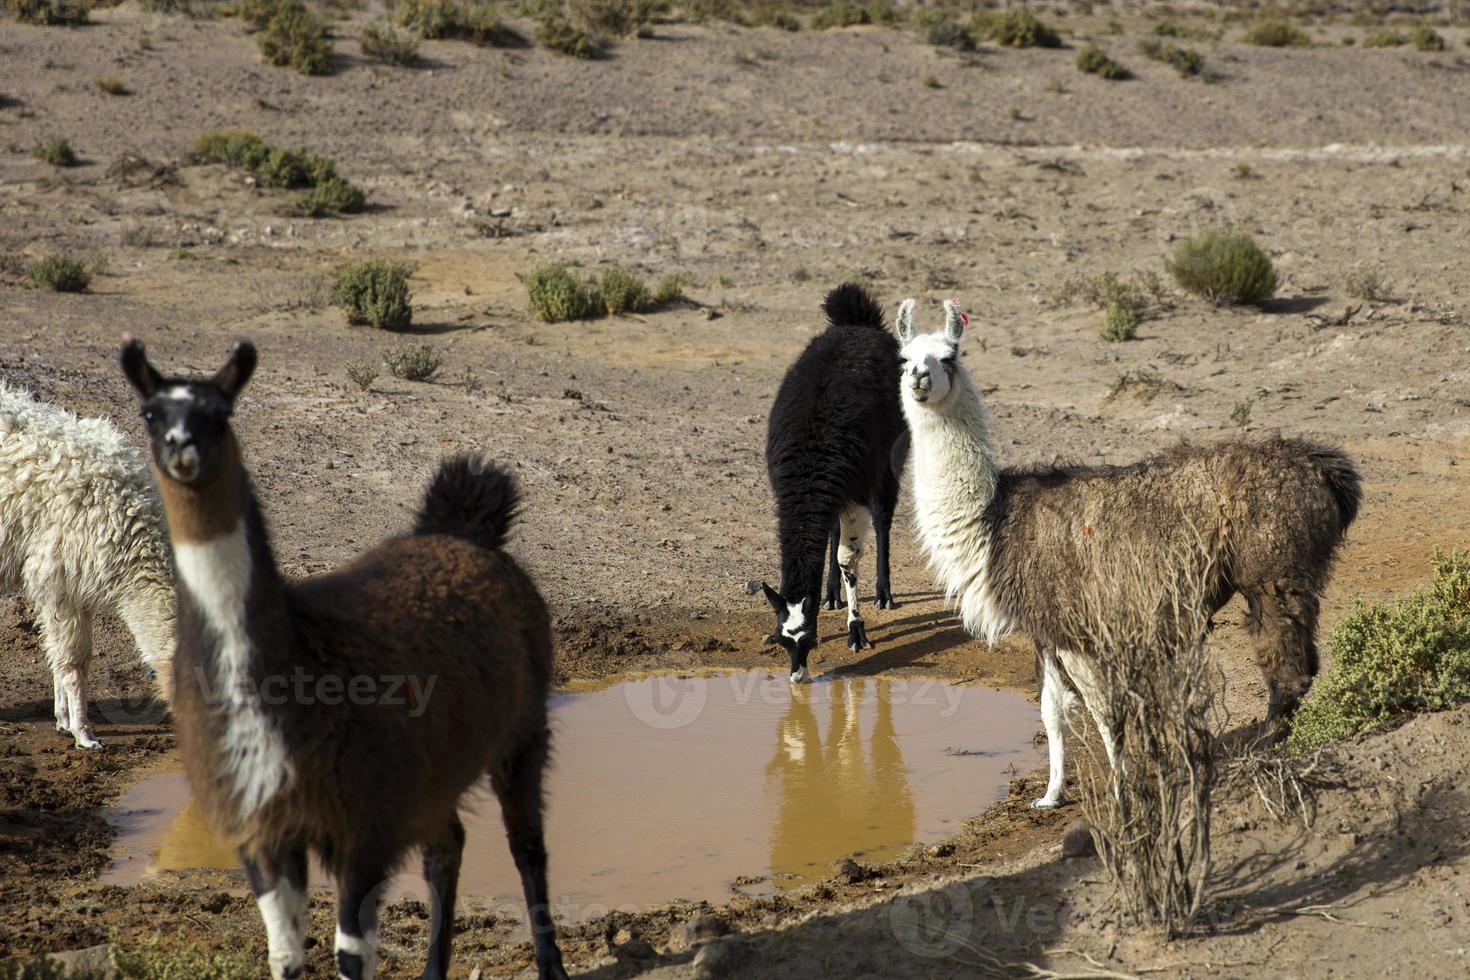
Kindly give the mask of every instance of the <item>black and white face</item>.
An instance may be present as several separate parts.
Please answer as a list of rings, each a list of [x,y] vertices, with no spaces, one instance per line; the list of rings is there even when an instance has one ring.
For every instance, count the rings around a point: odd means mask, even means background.
[[[237,345],[226,365],[211,379],[204,381],[165,379],[149,364],[140,341],[126,339],[122,352],[123,371],[140,395],[142,417],[148,430],[153,457],[158,471],[172,481],[188,485],[205,485],[214,479],[227,464],[230,435],[229,421],[236,397],[254,369],[256,350],[246,341]]]
[[[945,302],[946,322],[944,331],[928,334],[916,334],[913,322],[914,299],[907,299],[900,307],[896,323],[896,332],[901,345],[902,372],[901,377],[901,391],[906,403],[937,410],[943,406],[953,387],[955,373],[958,369],[959,343],[968,320],[954,299]]]
[[[807,666],[808,655],[817,642],[817,624],[818,606],[815,597],[805,597],[796,601],[790,601],[778,592],[763,583],[762,588],[776,615],[777,623],[774,639],[789,653],[791,665],[791,683],[800,683],[809,677]]]

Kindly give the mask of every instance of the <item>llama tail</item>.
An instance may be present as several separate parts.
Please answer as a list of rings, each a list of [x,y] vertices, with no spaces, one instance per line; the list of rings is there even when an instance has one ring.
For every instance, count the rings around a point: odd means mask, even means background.
[[[1334,498],[1338,508],[1344,531],[1353,522],[1357,515],[1362,497],[1361,478],[1352,460],[1344,453],[1336,449],[1313,445],[1311,452],[1312,458]]]
[[[856,283],[849,282],[839,285],[828,293],[823,302],[823,310],[830,324],[870,327],[884,331],[884,312],[881,306],[864,287]]]
[[[476,456],[458,455],[443,461],[428,487],[414,527],[414,535],[444,534],[462,538],[490,551],[503,547],[509,526],[517,511],[519,496],[513,476],[507,471]]]

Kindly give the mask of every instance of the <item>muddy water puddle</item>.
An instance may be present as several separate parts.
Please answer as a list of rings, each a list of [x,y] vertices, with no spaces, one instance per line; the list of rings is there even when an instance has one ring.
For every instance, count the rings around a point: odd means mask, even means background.
[[[868,862],[891,859],[907,846],[947,837],[966,819],[1004,796],[1010,775],[1037,765],[1038,709],[1020,694],[914,679],[822,677],[793,689],[783,673],[761,671],[699,676],[657,676],[624,681],[602,689],[559,693],[552,700],[554,755],[547,788],[552,887],[560,912],[577,921],[620,907],[639,907],[680,898],[723,902],[733,887],[753,894],[825,878],[832,862],[852,854]],[[119,830],[114,863],[103,882],[129,884],[168,870],[237,868],[232,850],[206,832],[190,803],[186,777],[174,770],[145,778],[108,813]],[[468,840],[460,895],[518,909],[521,894],[494,799],[487,789],[469,798],[466,816]],[[387,892],[424,897],[414,859]]]

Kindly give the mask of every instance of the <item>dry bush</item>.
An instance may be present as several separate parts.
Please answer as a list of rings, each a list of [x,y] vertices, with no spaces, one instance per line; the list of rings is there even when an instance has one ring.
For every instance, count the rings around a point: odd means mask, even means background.
[[[610,38],[647,37],[651,32],[653,21],[665,4],[661,0],[566,0],[572,22],[591,35]]]
[[[1094,717],[1110,731],[1112,747],[1102,745],[1088,711],[1075,714],[1076,729],[1086,749],[1079,793],[1103,863],[1114,880],[1121,909],[1137,924],[1156,927],[1172,938],[1188,932],[1201,910],[1210,868],[1211,799],[1216,777],[1215,741],[1212,729],[1223,679],[1206,651],[1207,618],[1202,607],[1215,571],[1212,556],[1203,540],[1159,555],[1116,546],[1108,568],[1087,586],[1074,607],[1077,632],[1093,652],[1098,686]],[[1178,570],[1175,575],[1160,575],[1159,568]]]

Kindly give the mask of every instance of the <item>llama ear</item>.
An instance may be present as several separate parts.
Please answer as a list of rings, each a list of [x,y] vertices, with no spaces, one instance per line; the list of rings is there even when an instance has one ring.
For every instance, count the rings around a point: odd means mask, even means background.
[[[228,361],[215,375],[212,382],[232,403],[254,371],[257,361],[256,348],[247,340],[241,340],[236,345]]]
[[[968,318],[961,308],[956,298],[944,301],[945,316],[945,337],[953,344],[957,344],[961,338],[968,322]]]
[[[124,374],[143,400],[147,400],[155,394],[162,382],[162,377],[147,360],[143,343],[129,335],[124,335],[120,356],[121,365]]]
[[[767,600],[778,615],[784,614],[786,607],[786,603],[783,597],[779,593],[763,581],[761,586]]]
[[[914,331],[913,314],[916,301],[911,297],[904,300],[899,307],[895,323],[895,332],[900,342],[905,344],[912,339]]]

